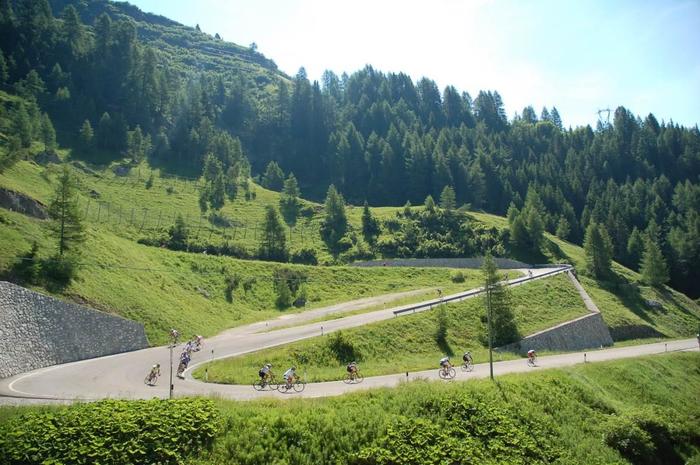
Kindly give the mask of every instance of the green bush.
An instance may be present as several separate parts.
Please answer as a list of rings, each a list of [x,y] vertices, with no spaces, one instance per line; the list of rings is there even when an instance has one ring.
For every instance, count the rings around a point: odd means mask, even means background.
[[[297,251],[292,252],[291,258],[291,262],[296,264],[317,265],[318,261],[316,250],[312,248],[304,248]]]
[[[629,418],[623,417],[611,417],[604,429],[603,436],[604,442],[610,447],[618,451],[621,455],[635,464],[653,463],[648,460],[655,455],[655,447],[650,435]]]
[[[181,399],[168,401],[155,399],[146,401],[109,400],[79,405],[53,411],[30,412],[16,417],[0,426],[0,457],[4,458],[3,465],[54,464],[85,464],[106,463],[127,465],[148,463],[173,464],[182,462],[184,457],[204,447],[210,446],[219,428],[218,414],[212,401],[203,399]]]
[[[51,289],[62,288],[67,286],[75,276],[76,272],[76,263],[72,258],[65,256],[55,256],[55,257],[42,261],[41,270],[47,287]]]
[[[465,282],[465,277],[462,271],[456,271],[451,274],[451,279],[453,283],[461,283]]]

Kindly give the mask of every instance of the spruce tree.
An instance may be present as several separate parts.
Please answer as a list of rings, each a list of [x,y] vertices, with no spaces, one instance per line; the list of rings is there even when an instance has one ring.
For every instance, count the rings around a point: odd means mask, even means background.
[[[321,236],[329,248],[333,253],[337,252],[338,243],[347,231],[348,223],[345,208],[345,204],[342,195],[338,193],[334,185],[330,185],[328,190],[325,202],[325,215],[324,220],[321,226]]]
[[[290,173],[284,183],[284,187],[280,199],[280,209],[284,218],[286,223],[290,225],[295,225],[300,205],[299,197],[300,193],[296,178],[293,173]]]
[[[277,210],[271,205],[267,205],[264,220],[262,226],[262,233],[259,246],[259,258],[265,260],[277,261],[284,262],[288,261],[289,253],[287,247],[284,226]]]
[[[376,240],[380,233],[380,226],[379,222],[372,214],[367,202],[364,203],[362,218],[362,230],[363,236],[366,242],[370,244],[375,244]]]
[[[176,250],[184,250],[187,246],[187,242],[189,234],[187,226],[182,214],[178,214],[174,224],[169,231],[170,241],[169,239],[170,247]]]
[[[591,222],[586,230],[584,241],[584,248],[586,259],[586,269],[590,274],[599,279],[607,278],[611,272],[611,268],[613,249],[612,243],[605,227],[596,223]]]
[[[14,126],[16,134],[18,135],[23,148],[29,148],[31,144],[33,136],[33,131],[32,122],[24,104],[20,103],[14,115]]]
[[[454,189],[450,186],[445,186],[441,194],[440,199],[440,206],[444,209],[449,211],[456,209],[456,195]]]
[[[660,287],[669,281],[668,267],[662,253],[658,245],[649,237],[645,242],[644,252],[641,261],[640,272],[642,276],[642,280],[647,284],[656,287]]]
[[[561,215],[559,220],[557,224],[556,233],[557,237],[562,238],[560,239],[566,240],[569,236],[571,229],[569,223],[563,215]]]
[[[48,114],[44,113],[41,117],[41,133],[42,141],[44,144],[46,154],[47,153],[54,153],[56,148],[56,133]]]
[[[215,211],[221,210],[225,203],[225,188],[224,184],[223,173],[219,170],[218,174],[214,180],[211,184],[209,191],[209,204],[211,209]]]
[[[627,246],[627,254],[628,258],[627,262],[634,270],[638,269],[641,258],[644,251],[645,245],[643,235],[636,226],[634,228],[628,239]]]
[[[265,173],[262,180],[262,185],[266,188],[275,191],[281,191],[283,187],[284,183],[284,174],[280,167],[275,161],[271,161],[267,166]]]
[[[62,172],[59,178],[53,198],[49,206],[48,211],[49,215],[52,220],[51,229],[57,234],[58,250],[59,256],[63,256],[66,251],[72,250],[85,240],[84,226],[78,210],[78,201],[76,180],[72,175],[68,166],[64,165]]]
[[[520,336],[512,309],[512,301],[508,287],[501,283],[496,263],[491,255],[487,254],[484,258],[482,266],[482,271],[485,284],[487,291],[484,302],[486,310],[486,314],[482,318],[482,320],[488,324],[489,317],[491,321],[492,346],[495,347],[505,345],[518,340]],[[481,338],[483,344],[488,345],[488,328],[486,328]]]
[[[86,119],[81,127],[79,135],[79,143],[82,150],[86,151],[90,150],[93,146],[94,140],[94,134],[92,126],[89,120]]]

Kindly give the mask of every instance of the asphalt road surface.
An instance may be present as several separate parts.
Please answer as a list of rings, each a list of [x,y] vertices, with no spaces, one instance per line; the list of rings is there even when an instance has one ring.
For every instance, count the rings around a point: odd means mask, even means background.
[[[209,395],[232,399],[251,399],[268,396],[282,398],[331,396],[362,389],[394,386],[411,379],[438,379],[438,370],[373,377],[365,379],[363,383],[347,385],[340,381],[309,384],[303,393],[267,391],[257,392],[249,385],[222,385],[197,381],[191,378],[191,372],[196,366],[211,360],[239,355],[304,339],[395,317],[396,307],[314,323],[305,323],[328,314],[352,311],[381,303],[392,297],[385,296],[366,299],[309,311],[266,322],[261,322],[229,330],[205,341],[203,349],[194,353],[184,381],[173,376],[174,392],[175,396],[198,395]],[[0,380],[0,399],[0,403],[34,403],[38,401],[67,400],[90,400],[108,398],[146,399],[155,397],[168,398],[168,383],[170,352],[169,347],[156,347],[137,351],[44,368]],[[680,350],[698,350],[697,340],[685,340],[587,352],[587,361],[591,362]],[[529,368],[524,359],[494,363],[495,375],[571,365],[584,362],[583,352],[542,357],[539,362],[540,367]],[[488,364],[479,364],[471,373],[464,373],[457,369],[456,381],[488,376]],[[144,378],[154,363],[160,363],[162,374],[157,386],[144,385]],[[565,268],[532,269],[533,278],[555,271],[564,272]],[[177,367],[178,357],[183,346],[181,344],[173,350],[173,366]],[[523,284],[523,277],[511,280],[513,285]],[[474,296],[467,291],[460,299]],[[440,299],[433,299],[428,304],[439,304]]]

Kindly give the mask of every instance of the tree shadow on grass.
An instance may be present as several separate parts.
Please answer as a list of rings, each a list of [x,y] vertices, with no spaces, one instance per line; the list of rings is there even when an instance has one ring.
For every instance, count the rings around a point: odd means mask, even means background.
[[[454,351],[448,341],[444,338],[437,338],[436,342],[442,353],[443,353],[449,357],[453,357],[454,355]]]

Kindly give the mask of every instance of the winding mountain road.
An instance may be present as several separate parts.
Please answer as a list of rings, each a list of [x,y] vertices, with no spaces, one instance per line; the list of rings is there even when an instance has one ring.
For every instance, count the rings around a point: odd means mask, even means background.
[[[194,354],[184,380],[173,378],[175,396],[198,395],[215,396],[233,399],[251,399],[268,396],[283,398],[333,396],[360,389],[394,386],[406,380],[421,378],[437,379],[437,370],[368,378],[361,384],[347,385],[339,381],[309,384],[304,392],[284,394],[270,391],[256,392],[248,385],[224,385],[200,382],[191,378],[191,372],[197,366],[210,360],[235,356],[340,330],[396,317],[395,311],[415,305],[385,309],[318,322],[307,322],[327,315],[353,311],[382,303],[382,297],[374,297],[323,308],[231,329],[205,341],[204,349]],[[157,347],[44,368],[0,380],[0,403],[16,403],[58,400],[91,400],[105,398],[145,399],[155,397],[168,398],[168,368],[170,353],[168,347]],[[685,340],[588,352],[588,362],[650,354],[673,350],[697,349],[697,340]],[[568,266],[527,270],[520,270],[525,277],[509,280],[510,286],[568,271]],[[540,365],[544,367],[559,367],[583,362],[583,352],[541,357]],[[494,373],[501,374],[531,370],[523,359],[494,363]],[[156,387],[144,385],[144,377],[154,363],[161,363],[163,375]],[[474,290],[425,302],[424,309],[440,304],[442,300],[459,300],[479,295]],[[470,373],[458,372],[456,380],[488,376],[488,365],[480,364]],[[175,365],[182,345],[172,351]]]

